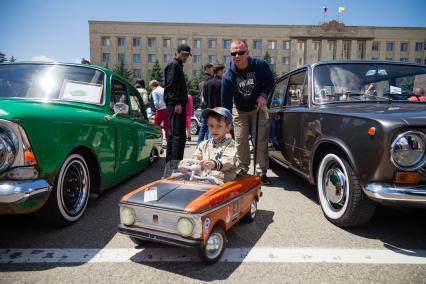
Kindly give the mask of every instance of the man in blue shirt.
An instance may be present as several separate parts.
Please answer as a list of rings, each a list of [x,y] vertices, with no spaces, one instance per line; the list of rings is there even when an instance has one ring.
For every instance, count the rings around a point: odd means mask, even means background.
[[[266,174],[269,167],[267,142],[268,124],[268,111],[266,105],[268,95],[272,92],[274,85],[274,76],[268,64],[263,60],[250,57],[247,43],[243,40],[234,40],[231,45],[231,50],[232,62],[230,67],[222,78],[222,87],[221,94],[223,106],[232,112],[234,119],[235,140],[237,149],[237,165],[239,168],[238,176],[245,175],[248,171],[250,163],[250,155],[248,138],[250,124],[253,136],[258,135],[257,158],[258,165],[257,170],[261,169],[261,179],[263,184],[267,185],[272,184]],[[259,111],[259,120],[258,133],[255,133],[256,115]]]

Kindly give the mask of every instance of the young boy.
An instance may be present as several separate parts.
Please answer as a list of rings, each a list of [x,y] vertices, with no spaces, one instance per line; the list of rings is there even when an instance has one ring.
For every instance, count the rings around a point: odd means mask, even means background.
[[[223,107],[217,107],[213,109],[206,109],[202,112],[202,116],[207,123],[211,138],[200,143],[193,155],[193,159],[200,161],[200,166],[204,169],[211,170],[211,175],[223,181],[227,181],[235,179],[236,169],[236,149],[234,141],[226,136],[230,136],[229,134],[232,124],[233,119],[229,110]]]

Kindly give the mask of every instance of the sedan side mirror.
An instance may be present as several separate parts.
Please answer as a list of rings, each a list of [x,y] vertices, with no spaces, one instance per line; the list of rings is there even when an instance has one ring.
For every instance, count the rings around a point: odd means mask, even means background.
[[[113,108],[114,112],[113,118],[117,116],[119,114],[128,114],[129,110],[129,106],[127,104],[119,102],[119,103],[114,104]]]

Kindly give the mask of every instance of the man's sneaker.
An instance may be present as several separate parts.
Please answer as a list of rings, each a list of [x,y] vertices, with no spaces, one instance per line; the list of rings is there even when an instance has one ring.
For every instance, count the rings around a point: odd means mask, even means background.
[[[262,174],[261,177],[262,186],[263,185],[271,185],[271,181],[270,180],[267,176],[266,174]]]
[[[239,178],[244,176],[248,174],[247,173],[244,169],[241,169],[237,172],[236,177],[237,178]]]

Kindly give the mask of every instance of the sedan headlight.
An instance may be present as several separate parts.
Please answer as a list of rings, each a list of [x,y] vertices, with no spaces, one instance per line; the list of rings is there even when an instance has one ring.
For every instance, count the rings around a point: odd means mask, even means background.
[[[7,169],[12,165],[15,160],[16,154],[16,146],[14,142],[12,141],[14,140],[9,133],[3,132],[1,128],[0,131],[0,172],[6,169]]]
[[[184,217],[180,217],[177,223],[177,229],[179,233],[183,236],[188,236],[192,235],[194,228],[194,224],[192,220],[188,218]]]
[[[135,223],[135,213],[133,209],[126,207],[120,207],[120,217],[121,223],[122,223],[127,226],[131,226],[132,225]]]
[[[393,142],[391,146],[391,160],[394,165],[398,168],[402,170],[416,170],[420,168],[425,163],[426,157],[425,153],[426,143],[426,136],[424,133],[417,131],[407,131],[407,132],[400,134]]]

